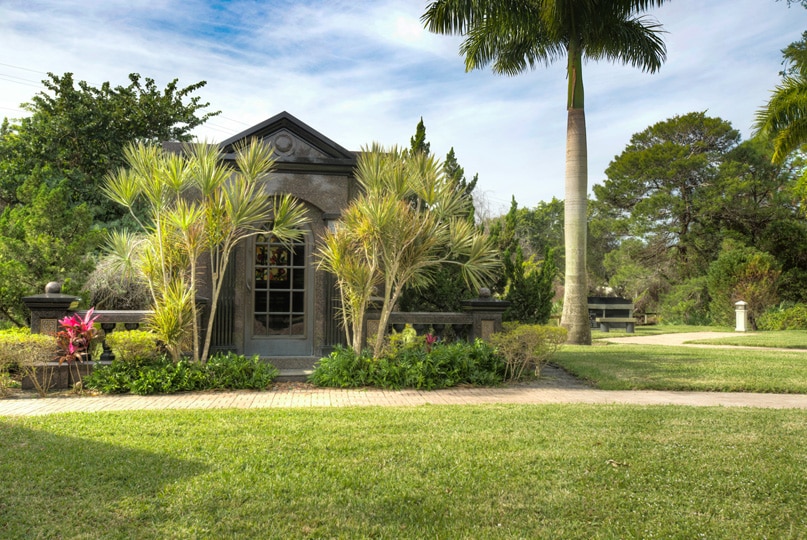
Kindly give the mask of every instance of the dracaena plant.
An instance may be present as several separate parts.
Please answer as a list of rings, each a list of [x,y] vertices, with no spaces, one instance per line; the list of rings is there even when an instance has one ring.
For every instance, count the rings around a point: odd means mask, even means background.
[[[60,364],[66,362],[81,361],[89,350],[92,340],[97,337],[98,332],[93,323],[98,319],[98,316],[93,316],[94,309],[92,308],[83,316],[77,313],[63,318],[58,321],[62,329],[56,335],[56,340],[59,352],[58,360]]]

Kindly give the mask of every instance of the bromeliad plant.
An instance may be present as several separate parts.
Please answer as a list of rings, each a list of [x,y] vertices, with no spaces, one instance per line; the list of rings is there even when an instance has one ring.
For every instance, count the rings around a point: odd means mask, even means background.
[[[70,363],[76,361],[81,362],[87,357],[93,340],[97,337],[98,332],[93,323],[99,318],[93,315],[94,309],[90,308],[83,317],[77,313],[65,317],[58,321],[62,328],[56,335],[56,341],[58,349],[58,360],[60,364],[65,362]]]

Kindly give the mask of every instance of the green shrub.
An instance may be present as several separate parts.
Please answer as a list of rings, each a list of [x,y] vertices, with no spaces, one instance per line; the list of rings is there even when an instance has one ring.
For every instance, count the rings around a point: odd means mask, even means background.
[[[666,324],[695,325],[710,325],[712,321],[709,311],[710,296],[708,292],[706,275],[701,277],[693,278],[676,285],[668,292],[662,296],[659,309],[661,320]]]
[[[38,367],[41,363],[51,361],[56,357],[56,343],[53,336],[41,334],[31,334],[29,327],[0,330],[0,395],[5,395],[9,387],[15,383],[10,376],[10,372],[16,370],[24,377],[29,377],[40,395],[45,395],[50,387],[50,382],[47,377],[37,376]]]
[[[259,356],[247,357],[233,353],[212,356],[205,365],[208,377],[209,388],[236,389],[254,389],[258,390],[267,388],[278,375],[279,371],[272,364],[261,361]]]
[[[18,328],[0,331],[0,366],[21,366],[25,364],[52,361],[56,354],[56,344],[53,336],[42,334],[31,334],[29,328]]]
[[[781,306],[770,309],[760,316],[757,322],[759,330],[807,330],[807,305],[803,304],[796,304],[789,306]]]
[[[118,331],[107,334],[105,339],[106,343],[111,349],[115,359],[125,362],[135,362],[156,359],[159,355],[159,344],[158,337],[152,332],[137,330],[129,330],[127,331]]]
[[[741,299],[747,303],[748,323],[753,330],[758,328],[757,319],[771,306],[778,302],[777,284],[781,271],[781,264],[770,254],[752,247],[744,246],[727,240],[723,244],[722,250],[718,258],[710,264],[707,276],[707,283],[710,299],[709,311],[714,322],[723,325],[729,325],[733,323],[735,315],[735,303]]]
[[[366,386],[371,384],[371,359],[369,351],[364,351],[361,355],[357,355],[352,348],[338,346],[328,356],[320,359],[308,380],[319,386],[345,388]]]
[[[450,387],[459,384],[492,385],[501,383],[504,372],[504,364],[489,345],[480,339],[471,344],[464,342],[426,344],[423,339],[393,338],[383,357],[374,360],[368,351],[356,356],[352,349],[340,347],[319,362],[309,380],[316,385],[330,387],[352,387],[373,386],[392,389],[405,388],[430,389]]]
[[[546,362],[566,339],[566,329],[561,327],[534,325],[506,325],[505,331],[491,335],[491,343],[499,354],[504,357],[505,365],[504,379],[508,381],[515,381],[520,380],[526,376],[539,376],[541,364]]]
[[[141,395],[187,391],[222,389],[266,389],[278,374],[278,370],[273,365],[263,362],[257,356],[250,358],[230,353],[214,356],[205,364],[184,359],[174,362],[164,356],[154,359],[141,359],[136,362],[129,362],[115,359],[110,365],[99,367],[84,379],[84,387],[94,389],[104,393],[132,393]]]

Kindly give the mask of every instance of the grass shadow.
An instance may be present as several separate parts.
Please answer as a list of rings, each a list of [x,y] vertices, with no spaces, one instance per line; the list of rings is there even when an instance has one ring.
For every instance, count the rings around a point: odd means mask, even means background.
[[[127,537],[142,526],[146,529],[166,530],[171,524],[161,524],[163,499],[159,494],[171,484],[203,473],[206,466],[200,462],[163,455],[146,450],[129,448],[69,435],[35,429],[10,421],[0,421],[0,538],[71,538],[80,530],[88,537]]]

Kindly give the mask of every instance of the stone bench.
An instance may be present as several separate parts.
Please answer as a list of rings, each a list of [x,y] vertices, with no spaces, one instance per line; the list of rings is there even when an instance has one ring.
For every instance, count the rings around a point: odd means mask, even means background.
[[[611,328],[624,328],[627,333],[634,333],[635,327],[636,319],[632,317],[598,317],[594,320],[599,324],[601,332],[609,332]]]

